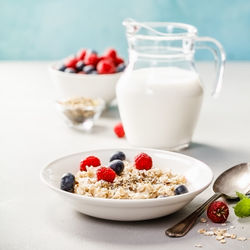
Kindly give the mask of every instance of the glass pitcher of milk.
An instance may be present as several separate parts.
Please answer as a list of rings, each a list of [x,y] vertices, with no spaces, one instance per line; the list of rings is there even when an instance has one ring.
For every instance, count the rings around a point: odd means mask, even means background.
[[[128,142],[135,146],[139,146],[172,150],[179,150],[188,147],[191,141],[198,118],[203,98],[203,88],[201,84],[200,78],[195,68],[194,59],[194,54],[196,49],[209,49],[213,54],[216,62],[217,70],[216,80],[212,93],[214,96],[218,94],[221,88],[225,61],[225,53],[220,43],[213,38],[197,36],[197,29],[193,26],[187,24],[177,23],[156,22],[146,23],[140,23],[128,18],[123,24],[125,25],[129,48],[129,63],[124,73],[121,77],[116,87],[117,100],[120,114]]]

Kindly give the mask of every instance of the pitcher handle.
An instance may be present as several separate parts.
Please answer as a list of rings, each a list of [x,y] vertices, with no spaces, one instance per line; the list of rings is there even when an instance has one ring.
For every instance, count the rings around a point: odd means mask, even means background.
[[[216,77],[214,85],[212,91],[212,95],[213,97],[217,97],[220,91],[221,90],[223,77],[225,64],[226,59],[226,55],[224,50],[220,42],[219,42],[215,39],[208,37],[198,37],[196,38],[196,42],[195,44],[197,49],[207,49],[211,51],[214,57],[216,66]]]

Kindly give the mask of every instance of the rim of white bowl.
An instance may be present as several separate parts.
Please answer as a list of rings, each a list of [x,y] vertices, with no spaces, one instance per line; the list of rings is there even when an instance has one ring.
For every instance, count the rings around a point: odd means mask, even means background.
[[[74,197],[78,199],[93,201],[98,201],[108,203],[121,203],[125,204],[138,203],[155,203],[153,202],[165,203],[167,199],[169,201],[177,200],[178,203],[178,198],[182,198],[186,197],[193,196],[202,192],[212,183],[214,177],[213,173],[211,169],[208,165],[201,161],[195,158],[180,153],[157,149],[148,148],[140,147],[114,147],[112,148],[99,148],[86,151],[83,151],[67,155],[59,158],[43,166],[40,172],[40,178],[44,184],[53,190],[62,194],[63,195]],[[44,171],[52,165],[59,161],[76,155],[83,154],[92,154],[97,151],[112,151],[110,150],[116,151],[129,150],[146,151],[150,151],[154,153],[162,153],[174,156],[179,158],[179,157],[190,161],[191,160],[204,167],[210,172],[210,180],[206,183],[200,188],[181,195],[170,196],[161,198],[139,199],[113,199],[94,197],[90,197],[74,193],[69,192],[62,190],[58,187],[56,187],[51,184],[47,182],[43,176]]]
[[[79,74],[66,72],[58,71],[60,70],[56,69],[56,66],[58,63],[59,62],[50,64],[49,66],[49,70],[54,73],[68,77],[72,77],[85,78],[97,78],[101,76],[102,77],[107,77],[105,78],[111,77],[109,78],[113,77],[116,77],[122,74],[124,72],[118,72],[110,74]]]

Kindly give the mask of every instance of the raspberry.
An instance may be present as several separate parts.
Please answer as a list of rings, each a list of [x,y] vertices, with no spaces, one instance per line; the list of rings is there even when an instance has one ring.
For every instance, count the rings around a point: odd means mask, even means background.
[[[108,59],[102,59],[104,60],[100,60],[97,65],[97,70],[99,74],[111,74],[116,72],[116,69],[114,63],[113,64],[112,60]]]
[[[112,49],[108,49],[105,53],[104,56],[110,58],[114,60],[116,60],[117,56],[117,54],[116,50],[111,48]]]
[[[115,63],[118,67],[119,64],[124,63],[124,60],[122,58],[118,57],[115,59]]]
[[[110,60],[110,59],[104,56],[100,56],[99,58],[98,56],[98,62],[99,62],[106,59]]]
[[[117,136],[117,137],[121,138],[125,136],[124,128],[123,127],[122,123],[119,123],[114,126],[114,131]]]
[[[135,165],[138,170],[148,170],[152,168],[152,158],[148,155],[146,153],[142,153],[138,155],[135,158]]]
[[[91,65],[96,66],[97,62],[98,62],[98,58],[97,54],[92,52],[88,52],[85,56],[84,60],[84,64],[87,65]]]
[[[210,220],[215,223],[222,223],[226,222],[227,219],[229,215],[229,209],[226,203],[225,203],[221,201],[215,201],[210,204],[207,210],[207,215]]]
[[[78,62],[76,58],[70,58],[66,60],[65,65],[67,68],[75,68],[77,62]]]
[[[99,159],[97,157],[93,156],[90,156],[86,158],[80,162],[80,171],[86,171],[86,166],[90,166],[97,167],[101,165],[101,163]]]
[[[83,60],[84,60],[86,53],[87,52],[86,49],[82,49],[80,50],[79,50],[76,57],[78,61]]]
[[[98,180],[103,180],[109,182],[113,182],[116,176],[116,175],[115,171],[110,168],[105,167],[101,167],[101,168],[97,170],[97,180],[100,181]]]

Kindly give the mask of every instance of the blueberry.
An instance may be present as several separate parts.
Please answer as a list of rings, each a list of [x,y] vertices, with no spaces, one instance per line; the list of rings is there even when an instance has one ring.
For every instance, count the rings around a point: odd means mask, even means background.
[[[70,192],[74,192],[75,179],[74,175],[70,174],[72,173],[66,173],[68,174],[64,174],[61,179],[61,181],[60,188],[65,191]]]
[[[89,74],[97,74],[99,73],[95,70],[94,70]]]
[[[184,185],[180,185],[176,187],[174,192],[176,196],[177,195],[183,194],[188,192],[188,190],[186,186]]]
[[[98,52],[94,50],[88,50],[88,53],[91,54],[96,54],[97,56]]]
[[[84,62],[82,61],[78,61],[76,65],[76,66],[77,71],[82,71],[84,66],[85,66]]]
[[[126,157],[124,153],[120,151],[117,151],[116,153],[111,156],[110,161],[110,162],[117,159],[122,161],[126,159]]]
[[[59,66],[58,69],[58,70],[63,72],[63,70],[64,72],[67,67],[63,64]]]
[[[123,63],[122,63],[118,65],[116,69],[117,74],[119,72],[120,72],[124,71],[126,67],[127,66]]]
[[[90,65],[87,65],[83,67],[83,71],[87,74],[89,74],[93,71],[95,70],[94,66]]]
[[[76,70],[73,68],[69,68],[71,67],[67,68],[63,71],[65,72],[70,73],[76,73]]]
[[[124,163],[120,160],[112,160],[114,161],[110,162],[109,167],[116,172],[117,175],[120,175],[122,172],[124,168]]]

